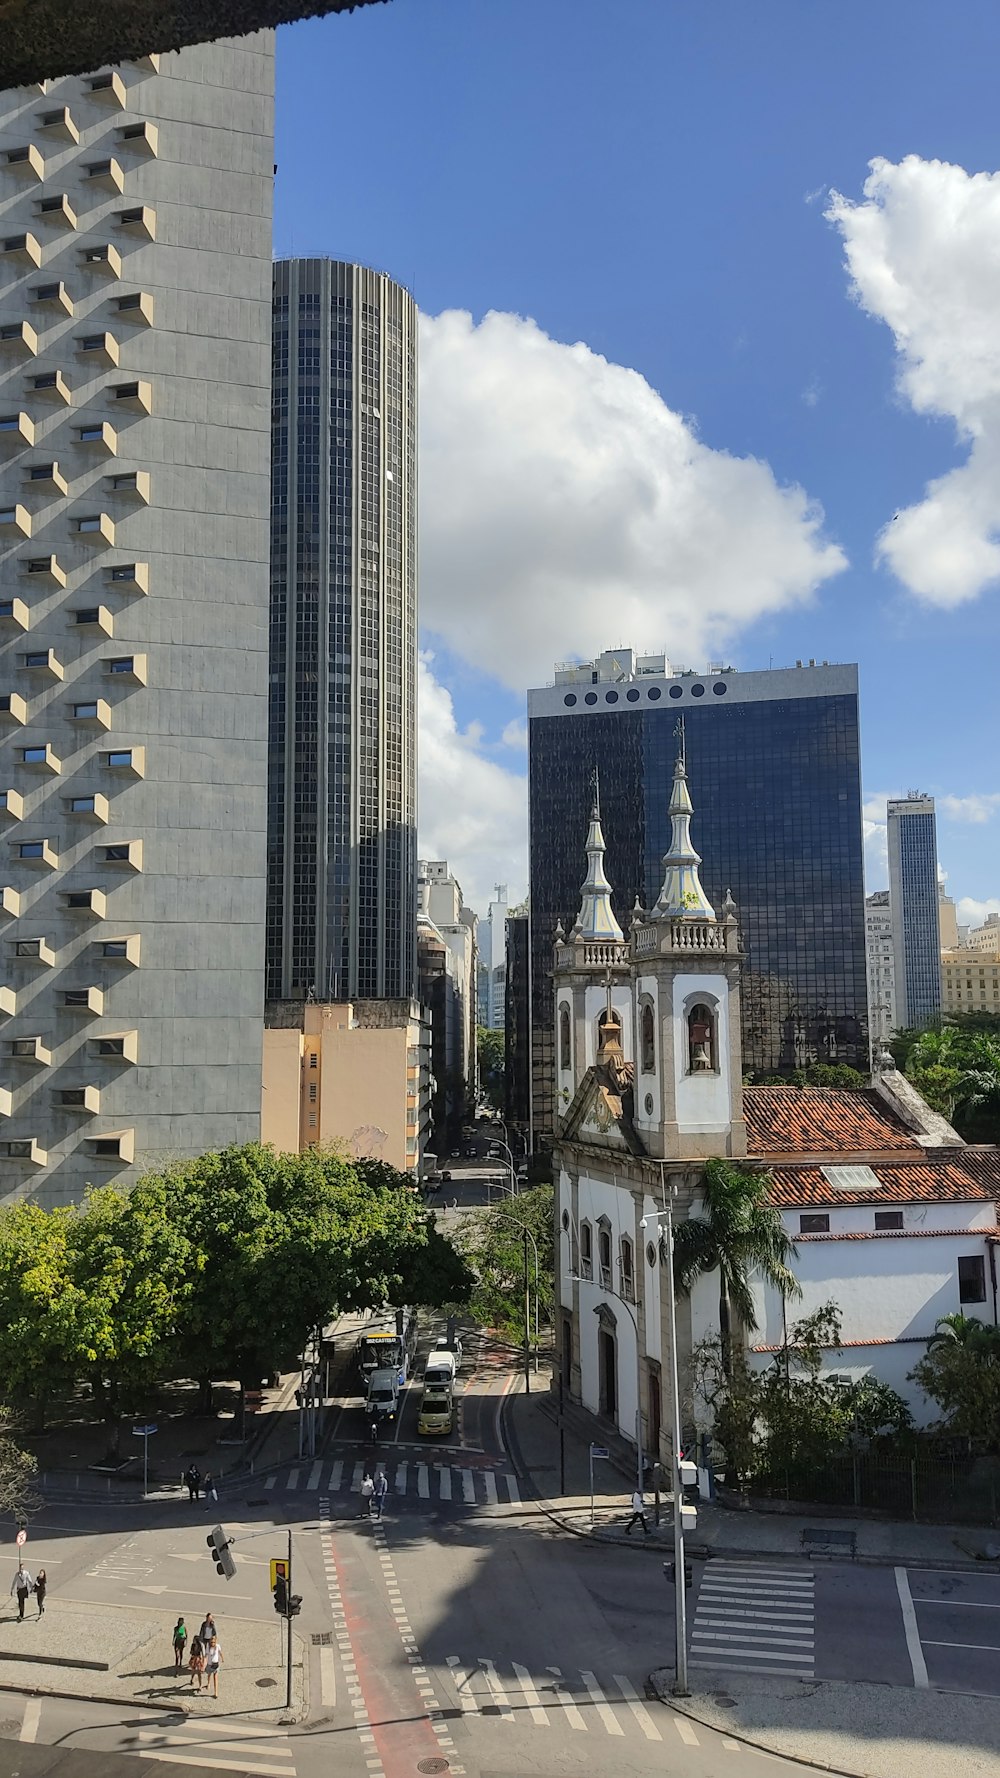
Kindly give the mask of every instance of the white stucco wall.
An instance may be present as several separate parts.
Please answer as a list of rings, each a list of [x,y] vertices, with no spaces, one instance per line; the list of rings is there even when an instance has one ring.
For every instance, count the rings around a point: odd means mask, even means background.
[[[662,1363],[662,1342],[660,1286],[662,1269],[659,1259],[659,1243],[662,1224],[652,1220],[659,1207],[650,1196],[644,1196],[642,1213],[651,1219],[646,1230],[640,1230],[641,1248],[637,1254],[637,1264],[641,1264],[643,1281],[645,1350],[651,1359]],[[646,1259],[646,1247],[651,1241],[658,1255],[652,1267]]]
[[[564,1113],[575,1091],[576,1083],[574,1063],[576,1036],[573,1025],[572,994],[567,990],[559,992],[556,1003],[555,1026],[555,1048],[557,1111],[560,1116]],[[570,1039],[568,1059],[568,1066],[563,1067],[563,1048],[560,1037],[561,1020],[564,1009],[568,1015],[570,1023]]]
[[[674,1034],[676,1121],[681,1131],[706,1132],[725,1129],[731,1121],[729,1002],[729,984],[723,974],[701,973],[677,975],[673,980],[672,1003]],[[694,1074],[687,1073],[688,1051],[686,1013],[697,1000],[703,1000],[715,1010],[717,1018],[716,1050],[717,1072]]]
[[[603,1302],[614,1316],[617,1329],[617,1424],[626,1437],[635,1437],[637,1405],[637,1382],[636,1305],[625,1305],[615,1291],[621,1288],[617,1262],[620,1235],[625,1234],[636,1242],[636,1271],[640,1261],[636,1236],[634,1202],[629,1191],[581,1174],[578,1193],[578,1221],[589,1220],[594,1230],[594,1281],[579,1283],[581,1394],[584,1406],[596,1413],[600,1408],[600,1386],[598,1356],[599,1319],[595,1311]],[[615,1292],[601,1289],[598,1268],[598,1220],[605,1215],[611,1225]]]
[[[662,1103],[661,1080],[662,1068],[659,995],[657,978],[645,974],[637,979],[633,1014],[636,1050],[636,1067],[634,1101],[634,1121],[638,1129],[658,1127],[662,1120]],[[643,1003],[648,1001],[653,1006],[655,1041],[654,1067],[651,1072],[641,1072],[641,1035],[640,1010]],[[652,1110],[647,1112],[645,1102],[647,1095],[653,1099]]]

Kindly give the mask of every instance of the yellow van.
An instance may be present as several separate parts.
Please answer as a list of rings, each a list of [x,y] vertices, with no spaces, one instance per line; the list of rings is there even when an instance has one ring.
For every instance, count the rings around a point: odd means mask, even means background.
[[[418,1420],[418,1433],[422,1435],[448,1435],[453,1431],[454,1415],[453,1399],[450,1389],[436,1387],[425,1390],[421,1402]]]

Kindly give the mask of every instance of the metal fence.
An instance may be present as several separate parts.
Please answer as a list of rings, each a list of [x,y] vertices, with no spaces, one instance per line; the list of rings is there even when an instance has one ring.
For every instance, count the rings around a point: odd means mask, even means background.
[[[874,1513],[926,1522],[950,1522],[994,1526],[1000,1523],[1000,1461],[993,1459],[920,1454],[911,1456],[845,1452],[824,1460],[822,1464],[789,1463],[752,1476],[747,1489],[752,1496],[828,1506],[855,1513]]]

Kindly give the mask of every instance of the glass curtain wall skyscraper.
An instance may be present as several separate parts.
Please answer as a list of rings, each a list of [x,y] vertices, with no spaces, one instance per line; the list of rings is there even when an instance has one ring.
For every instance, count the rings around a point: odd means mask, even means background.
[[[905,798],[887,801],[887,830],[892,938],[894,958],[895,1024],[898,1030],[922,1026],[939,1015],[941,1008],[941,951],[935,803],[932,798],[913,792]]]
[[[615,650],[590,663],[557,669],[555,685],[529,693],[532,1122],[536,1140],[548,1141],[554,1122],[552,947],[557,920],[570,928],[578,910],[585,863],[583,847],[597,777],[615,914],[626,934],[636,898],[646,909],[655,903],[670,835],[669,802],[680,715],[684,715],[688,777],[696,809],[704,888],[716,908],[732,889],[746,955],[742,992],[744,1066],[759,1072],[787,1072],[815,1061],[868,1068],[866,973],[857,671],[853,665],[810,666],[749,673],[713,669],[703,674],[675,671],[662,656],[635,657],[630,650]]]
[[[272,551],[269,716],[267,998],[410,999],[416,985],[416,307],[410,295],[385,274],[346,262],[303,258],[275,264],[273,299]]]

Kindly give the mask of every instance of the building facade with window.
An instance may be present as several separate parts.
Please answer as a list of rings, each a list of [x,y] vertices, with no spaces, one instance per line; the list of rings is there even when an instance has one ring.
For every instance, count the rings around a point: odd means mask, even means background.
[[[0,549],[4,555],[0,613],[2,754],[4,1015],[0,1036],[0,1198],[29,1195],[48,1203],[78,1199],[88,1183],[128,1183],[144,1166],[257,1136],[260,1110],[266,727],[269,387],[274,48],[268,32],[26,88],[0,96]]]
[[[416,309],[410,294],[383,273],[331,259],[281,261],[274,267],[271,615],[270,644],[266,983],[268,999],[313,995],[321,1001],[411,998],[416,990]]]
[[[532,1093],[535,1142],[549,1142],[554,1128],[551,945],[556,923],[572,921],[579,894],[578,838],[599,778],[614,909],[623,924],[636,901],[649,907],[657,895],[670,828],[668,807],[679,716],[684,716],[691,782],[706,859],[705,883],[716,907],[730,889],[739,907],[745,958],[741,1007],[743,1054],[748,1070],[783,1071],[815,1062],[868,1066],[868,1047],[857,669],[849,665],[811,665],[749,674],[721,668],[701,675],[673,669],[664,658],[617,650],[584,664],[557,668],[554,685],[528,693],[532,987]]]
[[[962,1305],[991,1323],[998,1319],[992,1256],[999,1238],[1000,1150],[968,1146],[891,1065],[882,1062],[868,1089],[850,1090],[744,1085],[742,994],[745,962],[740,909],[729,895],[717,909],[703,887],[692,831],[693,748],[686,758],[676,760],[669,806],[670,836],[655,897],[633,909],[625,931],[616,913],[604,838],[605,782],[590,818],[585,879],[570,930],[557,925],[551,960],[554,1034],[553,1089],[559,1119],[554,1147],[557,1353],[563,1387],[609,1431],[640,1445],[648,1459],[669,1460],[665,1386],[674,1338],[683,1380],[696,1341],[719,1332],[719,1274],[699,1277],[671,1325],[660,1220],[669,1202],[678,1221],[701,1213],[706,1204],[706,1162],[716,1159],[773,1176],[773,1199],[801,1250],[793,1266],[802,1283],[804,1310],[836,1297],[844,1320],[844,1348],[825,1354],[827,1371],[879,1377],[914,1398],[905,1376],[925,1350],[939,1316]],[[775,1341],[788,1335],[780,1304],[761,1292],[760,1338],[753,1362],[772,1363]],[[939,1410],[914,1399],[916,1418],[930,1421]],[[711,1426],[709,1408],[695,1402],[697,1426]]]
[[[937,1017],[941,1009],[941,946],[935,799],[915,792],[902,799],[889,799],[887,806],[887,833],[894,960],[894,986],[897,1029],[918,1028]]]
[[[865,901],[865,925],[870,1039],[876,1054],[896,1028],[894,974],[894,955],[889,891],[884,889],[869,895]]]
[[[943,951],[941,955],[941,1004],[943,1012],[988,1012],[1000,1018],[1000,930],[997,930],[997,949],[992,952],[985,949],[959,948]]]

